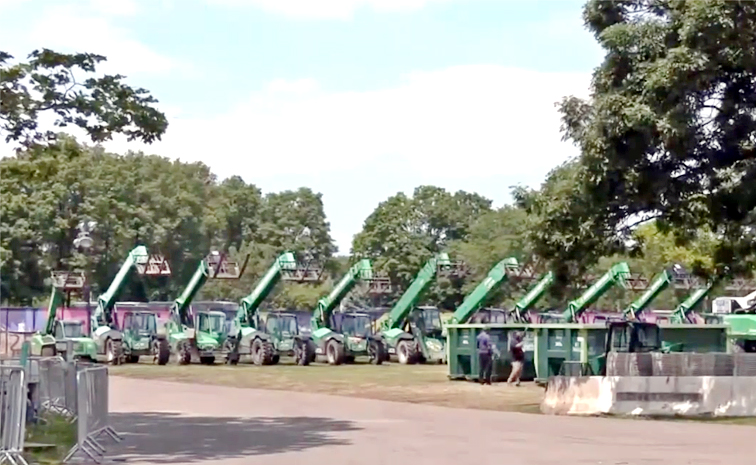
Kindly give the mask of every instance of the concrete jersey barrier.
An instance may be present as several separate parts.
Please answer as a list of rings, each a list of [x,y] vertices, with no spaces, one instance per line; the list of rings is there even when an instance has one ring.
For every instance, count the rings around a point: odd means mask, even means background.
[[[613,415],[682,416],[756,416],[756,377],[693,376],[685,377],[600,377],[596,376],[584,377],[557,376],[549,379],[541,407],[542,413],[565,415],[596,415],[609,414]]]

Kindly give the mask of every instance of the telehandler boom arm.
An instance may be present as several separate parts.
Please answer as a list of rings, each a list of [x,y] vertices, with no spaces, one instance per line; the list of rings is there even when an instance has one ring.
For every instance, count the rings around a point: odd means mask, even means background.
[[[267,298],[280,280],[284,271],[293,271],[298,269],[298,264],[294,255],[292,252],[284,252],[276,258],[274,262],[257,284],[251,293],[242,299],[236,317],[237,323],[245,322],[251,325],[255,315],[263,301]]]
[[[664,270],[651,282],[645,292],[627,307],[624,311],[625,318],[633,320],[637,319],[640,314],[646,309],[648,305],[662,293],[668,286],[674,282],[675,278],[675,273],[671,270]]]
[[[517,320],[518,321],[522,321],[523,317],[523,313],[527,311],[531,307],[539,300],[543,297],[548,289],[554,282],[554,274],[549,270],[541,279],[527,294],[516,303],[514,308]]]
[[[370,281],[373,277],[372,262],[368,259],[362,259],[350,268],[349,270],[329,294],[318,301],[311,321],[313,330],[321,328],[328,327],[329,321],[332,313],[341,300],[354,288],[358,281]]]
[[[597,300],[612,287],[615,285],[619,285],[623,287],[627,287],[627,280],[630,276],[630,270],[628,264],[624,262],[620,262],[615,264],[596,282],[592,285],[580,296],[576,299],[568,303],[567,309],[563,313],[563,318],[570,323],[576,322],[581,313],[589,306]]]
[[[236,262],[227,259],[226,255],[213,251],[200,261],[196,270],[189,282],[177,299],[175,299],[171,307],[170,313],[174,320],[178,323],[186,325],[191,325],[190,319],[188,314],[191,302],[208,279],[239,279],[244,272],[250,255],[247,255],[241,268]]]
[[[492,289],[506,279],[509,273],[515,271],[519,270],[519,264],[516,258],[510,257],[501,261],[492,268],[485,279],[469,294],[465,298],[462,303],[453,314],[450,321],[454,324],[464,323],[467,322],[486,300]]]
[[[677,306],[670,319],[670,322],[674,324],[681,324],[690,322],[690,313],[709,293],[716,281],[712,280],[707,283],[705,287],[696,290]]]
[[[453,265],[447,253],[440,253],[428,260],[418,273],[410,285],[390,311],[386,320],[384,320],[383,329],[390,329],[402,327],[407,317],[414,307],[422,294],[437,274],[440,269],[450,269]]]
[[[113,316],[112,311],[118,294],[127,281],[132,271],[137,264],[145,262],[149,256],[145,246],[138,246],[130,251],[115,277],[106,291],[98,297],[97,307],[92,317],[93,328],[100,324],[109,325],[113,323]]]

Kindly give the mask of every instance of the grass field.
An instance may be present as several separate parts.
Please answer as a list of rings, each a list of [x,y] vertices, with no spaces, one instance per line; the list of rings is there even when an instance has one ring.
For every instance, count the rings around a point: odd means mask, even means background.
[[[43,417],[39,423],[35,425],[27,427],[27,433],[26,444],[31,445],[35,443],[45,445],[44,447],[30,447],[25,451],[24,455],[28,462],[46,465],[59,464],[71,448],[76,442],[76,425],[63,417],[55,415],[48,415]],[[52,445],[52,447],[46,447],[46,445]]]
[[[316,364],[306,367],[292,365],[283,360],[280,365],[259,367],[241,364],[235,367],[218,364],[214,366],[190,365],[186,366],[141,364],[116,366],[110,369],[111,375],[251,388],[285,390],[404,402],[428,404],[452,407],[537,413],[544,390],[531,383],[523,383],[521,387],[508,386],[504,383],[482,386],[475,383],[459,381],[449,381],[446,375],[448,367],[437,365],[402,365],[395,363],[378,366],[356,364],[333,367],[323,364]]]

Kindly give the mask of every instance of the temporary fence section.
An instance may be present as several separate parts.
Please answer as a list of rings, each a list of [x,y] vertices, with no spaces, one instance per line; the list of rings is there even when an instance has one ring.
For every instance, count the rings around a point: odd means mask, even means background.
[[[70,418],[73,422],[76,418],[77,406],[77,382],[76,373],[77,365],[66,361],[60,357],[52,357],[29,361],[33,372],[36,364],[39,382],[36,391],[36,403],[42,411],[58,414]]]
[[[756,376],[756,353],[738,353],[732,354],[722,353],[625,353],[612,352],[608,354],[606,376],[658,376],[671,377],[694,376],[711,376],[724,377],[728,376],[743,377]]]
[[[22,455],[24,447],[27,401],[27,384],[24,367],[19,366],[13,367],[4,365],[0,370],[0,463],[7,461],[12,464],[28,464]]]
[[[122,440],[121,436],[109,425],[108,394],[108,369],[104,366],[94,366],[77,370],[76,375],[77,393],[76,397],[77,411],[77,442],[63,461],[66,462],[77,456],[85,456],[97,463],[101,461],[106,450],[100,441],[101,436],[108,437],[117,442]]]

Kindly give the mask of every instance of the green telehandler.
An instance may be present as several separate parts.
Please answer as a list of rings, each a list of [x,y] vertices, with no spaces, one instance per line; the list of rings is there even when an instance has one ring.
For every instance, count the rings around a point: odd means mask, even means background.
[[[329,364],[334,365],[353,362],[356,356],[367,355],[373,364],[382,364],[386,357],[385,344],[381,335],[373,333],[373,318],[369,313],[359,311],[341,312],[337,321],[334,317],[334,311],[344,297],[360,282],[368,285],[368,292],[382,293],[387,291],[388,279],[374,276],[370,259],[363,259],[354,264],[329,294],[318,301],[311,320],[312,336],[316,355],[325,355]]]
[[[97,306],[91,317],[91,334],[97,346],[97,354],[104,355],[107,363],[119,364],[125,360],[132,361],[140,355],[156,355],[163,363],[167,362],[165,350],[165,335],[158,332],[157,323],[157,316],[153,313],[144,312],[139,321],[141,327],[136,327],[136,321],[129,316],[130,330],[122,331],[123,326],[119,327],[115,318],[115,308],[117,296],[126,284],[129,278],[134,271],[141,276],[170,276],[171,270],[169,265],[163,256],[156,254],[149,255],[146,247],[140,245],[131,250],[121,267],[106,291],[98,297]],[[162,359],[160,352],[162,346]]]
[[[226,313],[219,311],[198,310],[194,312],[190,312],[190,303],[208,279],[239,279],[243,273],[248,261],[248,254],[241,268],[237,262],[230,261],[225,255],[214,251],[201,260],[196,270],[187,286],[171,307],[169,320],[166,324],[166,330],[171,351],[175,356],[179,364],[189,364],[193,362],[197,362],[208,365],[214,364],[217,358],[225,360],[228,355],[225,351],[228,334],[226,323]]]
[[[298,365],[308,365],[314,357],[315,348],[309,336],[300,332],[296,315],[286,312],[269,312],[264,322],[260,317],[259,308],[275,287],[279,281],[300,282],[320,282],[323,268],[299,263],[292,252],[284,252],[276,258],[274,262],[256,285],[252,292],[241,301],[227,341],[227,363],[236,365],[242,356],[249,356],[256,365],[270,365],[279,363],[281,355],[293,355]]]
[[[443,338],[443,326],[439,309],[431,306],[416,306],[423,293],[437,275],[459,274],[463,269],[460,264],[451,262],[448,253],[440,253],[426,262],[407,289],[389,312],[380,319],[381,335],[386,345],[387,349],[385,360],[388,361],[393,354],[401,364],[412,364],[420,362],[433,361],[444,362],[445,354]]]
[[[95,362],[97,358],[97,348],[93,339],[89,337],[83,322],[78,320],[61,320],[57,318],[57,309],[65,302],[69,307],[72,293],[81,291],[87,281],[83,272],[76,272],[54,271],[52,275],[52,291],[48,306],[48,314],[46,324],[43,330],[33,335],[30,341],[31,355],[50,357],[59,355],[66,359],[77,359]]]

